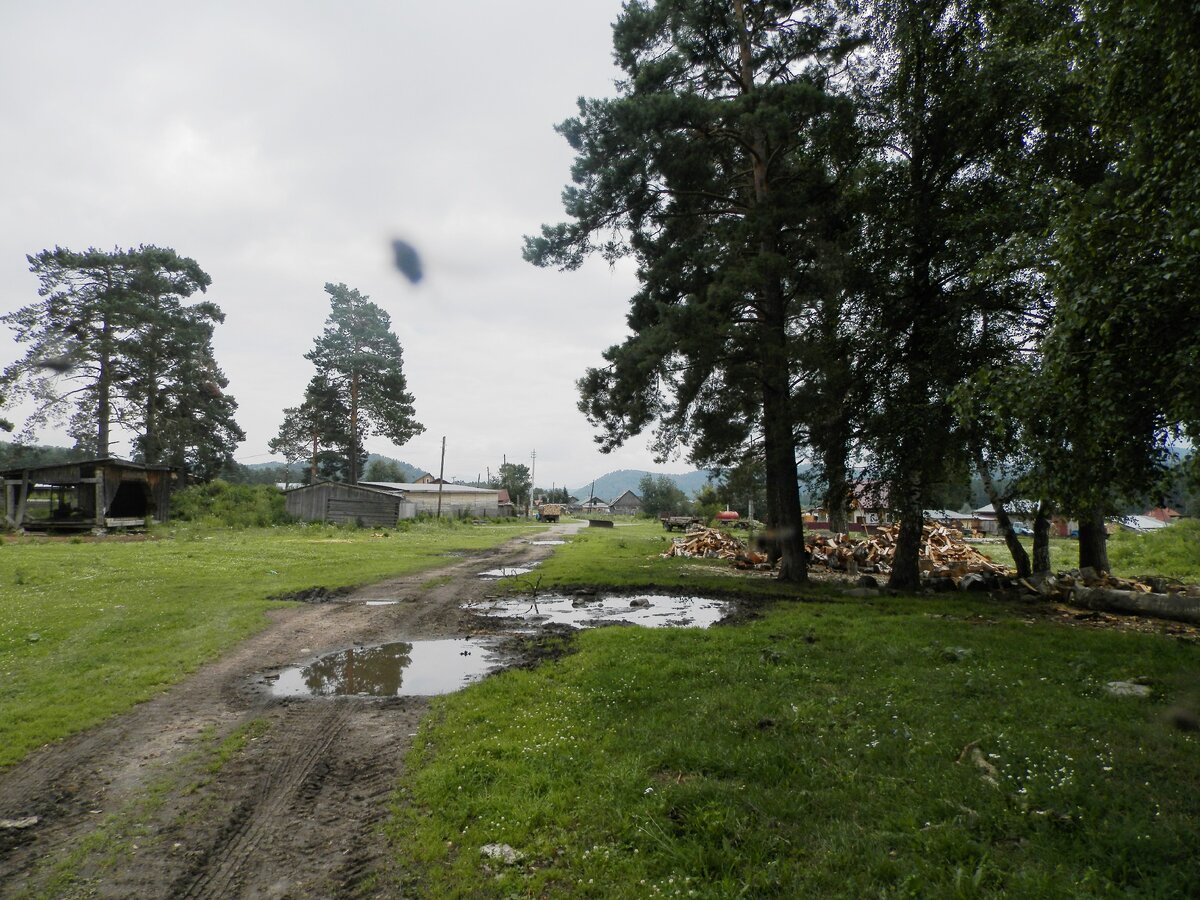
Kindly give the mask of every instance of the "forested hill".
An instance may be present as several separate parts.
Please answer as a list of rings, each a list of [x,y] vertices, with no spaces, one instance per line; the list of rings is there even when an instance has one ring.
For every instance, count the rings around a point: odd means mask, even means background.
[[[618,470],[596,478],[594,490],[591,481],[571,490],[569,493],[583,501],[593,494],[606,501],[614,500],[627,490],[639,493],[639,481],[648,474],[656,474],[641,470]],[[697,470],[689,473],[666,474],[690,499],[710,480],[709,472]]]

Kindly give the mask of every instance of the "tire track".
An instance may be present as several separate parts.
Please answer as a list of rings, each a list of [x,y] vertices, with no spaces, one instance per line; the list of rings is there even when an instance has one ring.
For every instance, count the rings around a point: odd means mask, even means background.
[[[287,744],[262,775],[254,792],[236,808],[227,828],[221,833],[221,841],[204,856],[202,869],[184,874],[170,894],[182,898],[221,898],[235,895],[237,881],[264,841],[279,833],[288,831],[290,818],[284,814],[294,802],[314,768],[326,757],[351,713],[353,704],[336,700],[328,703],[296,705],[287,722]]]

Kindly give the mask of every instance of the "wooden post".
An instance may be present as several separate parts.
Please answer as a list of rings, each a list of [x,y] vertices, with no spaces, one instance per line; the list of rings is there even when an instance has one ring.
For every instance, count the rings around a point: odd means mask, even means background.
[[[15,521],[14,525],[18,529],[22,529],[29,491],[29,473],[26,469],[22,474],[22,478],[16,504]]]
[[[5,480],[5,492],[6,502],[5,509],[6,523],[11,527],[15,528],[16,522],[14,517],[15,513],[16,494],[15,489],[16,482],[9,480]]]
[[[105,469],[101,466],[96,467],[101,474],[96,480],[94,491],[96,510],[95,526],[102,529],[105,525],[105,507],[104,503],[105,493],[104,480],[105,482]]]

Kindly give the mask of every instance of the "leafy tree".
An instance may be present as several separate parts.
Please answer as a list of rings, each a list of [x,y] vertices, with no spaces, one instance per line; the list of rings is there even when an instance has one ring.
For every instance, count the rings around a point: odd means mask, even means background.
[[[739,464],[724,471],[715,490],[716,497],[721,507],[733,509],[746,516],[758,516],[765,505],[765,475],[762,460],[751,456],[743,460]]]
[[[889,486],[889,501],[901,522],[890,586],[909,590],[919,584],[918,558],[923,512],[952,472],[961,472],[969,456],[949,396],[973,371],[1010,352],[1009,331],[1026,310],[1028,277],[1019,260],[1008,260],[1003,253],[1031,228],[1027,186],[1014,159],[1028,143],[1030,98],[1022,86],[1032,63],[1021,47],[1002,42],[994,26],[997,3],[881,1],[864,5],[873,27],[873,77],[860,82],[862,116],[874,135],[875,150],[865,186],[862,258],[869,262],[869,283],[862,295],[866,357],[873,363],[868,379],[876,388],[866,426],[866,442],[876,469]]]
[[[406,474],[400,464],[394,460],[375,458],[368,461],[364,480],[372,482],[387,482],[402,483],[408,481]]]
[[[271,453],[281,455],[290,463],[305,460],[309,462],[308,484],[323,478],[329,480],[348,480],[349,474],[348,458],[352,450],[349,432],[350,414],[341,394],[327,378],[318,374],[312,378],[306,388],[304,399],[300,406],[284,409],[284,419],[277,434],[267,445]],[[365,464],[367,457],[361,433],[357,442],[359,466]]]
[[[107,456],[113,425],[122,424],[135,433],[136,456],[149,463],[166,462],[186,466],[198,477],[213,477],[232,457],[233,448],[245,437],[233,418],[237,403],[223,391],[228,383],[214,361],[211,343],[214,327],[225,318],[215,303],[187,303],[194,294],[205,292],[212,280],[192,259],[179,256],[174,250],[144,245],[132,250],[74,252],[60,247],[27,258],[39,279],[42,300],[0,318],[18,332],[16,341],[30,345],[23,358],[7,367],[1,379],[15,399],[32,399],[38,404],[26,424],[26,434],[44,423],[66,421],[79,449]]]
[[[541,488],[535,488],[534,493],[548,503],[565,504],[569,502],[570,496],[567,488],[553,488],[549,489]]]
[[[399,341],[390,329],[390,316],[358,291],[341,284],[326,283],[325,288],[330,297],[332,309],[323,331],[306,357],[313,363],[336,403],[326,403],[324,411],[331,413],[338,407],[345,409],[349,417],[343,429],[348,441],[346,448],[346,481],[357,484],[362,463],[363,438],[378,433],[400,446],[425,429],[414,419],[413,396],[408,392],[402,365],[402,351]]]
[[[596,440],[608,451],[658,421],[657,449],[666,457],[684,442],[697,465],[727,459],[760,431],[767,478],[766,516],[781,536],[780,579],[803,580],[806,574],[796,462],[796,413],[793,398],[792,336],[802,325],[803,306],[824,291],[822,261],[840,169],[831,164],[851,117],[827,89],[830,65],[855,46],[827,6],[735,1],[729,5],[693,0],[627,4],[613,29],[616,59],[628,76],[615,100],[581,100],[580,115],[558,127],[578,155],[564,201],[571,222],[547,228],[526,242],[526,258],[537,264],[576,268],[590,252],[612,259],[629,254],[637,261],[641,289],[633,299],[628,320],[633,335],[605,352],[606,367],[589,370],[580,383],[581,409],[603,433]]]
[[[712,520],[721,509],[722,505],[716,489],[711,483],[707,483],[697,492],[692,504],[692,514],[706,521]]]
[[[1170,461],[1169,441],[1176,431],[1200,435],[1200,308],[1200,144],[1200,11],[1192,5],[1153,0],[1136,3],[1094,0],[1082,4],[1064,42],[1064,67],[1076,81],[1083,123],[1072,136],[1075,156],[1087,151],[1098,164],[1060,186],[1060,201],[1053,227],[1051,282],[1058,300],[1054,327],[1045,345],[1047,375],[1061,398],[1061,454],[1051,470],[1060,504],[1080,520],[1080,564],[1108,569],[1104,516],[1158,482]]]
[[[529,467],[522,464],[504,462],[499,468],[495,480],[495,487],[507,490],[510,498],[516,506],[521,507],[527,503],[531,495],[532,479]]]
[[[639,480],[638,493],[641,499],[641,513],[655,518],[665,515],[679,515],[690,505],[687,496],[672,479],[664,475],[655,475],[647,473]]]

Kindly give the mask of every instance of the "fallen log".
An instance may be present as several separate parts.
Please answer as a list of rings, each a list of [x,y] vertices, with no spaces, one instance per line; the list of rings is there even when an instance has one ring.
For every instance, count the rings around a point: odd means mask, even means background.
[[[1074,605],[1097,611],[1149,616],[1200,625],[1200,598],[1189,596],[1184,593],[1148,593],[1137,590],[1124,590],[1076,585],[1072,591],[1071,601]]]

